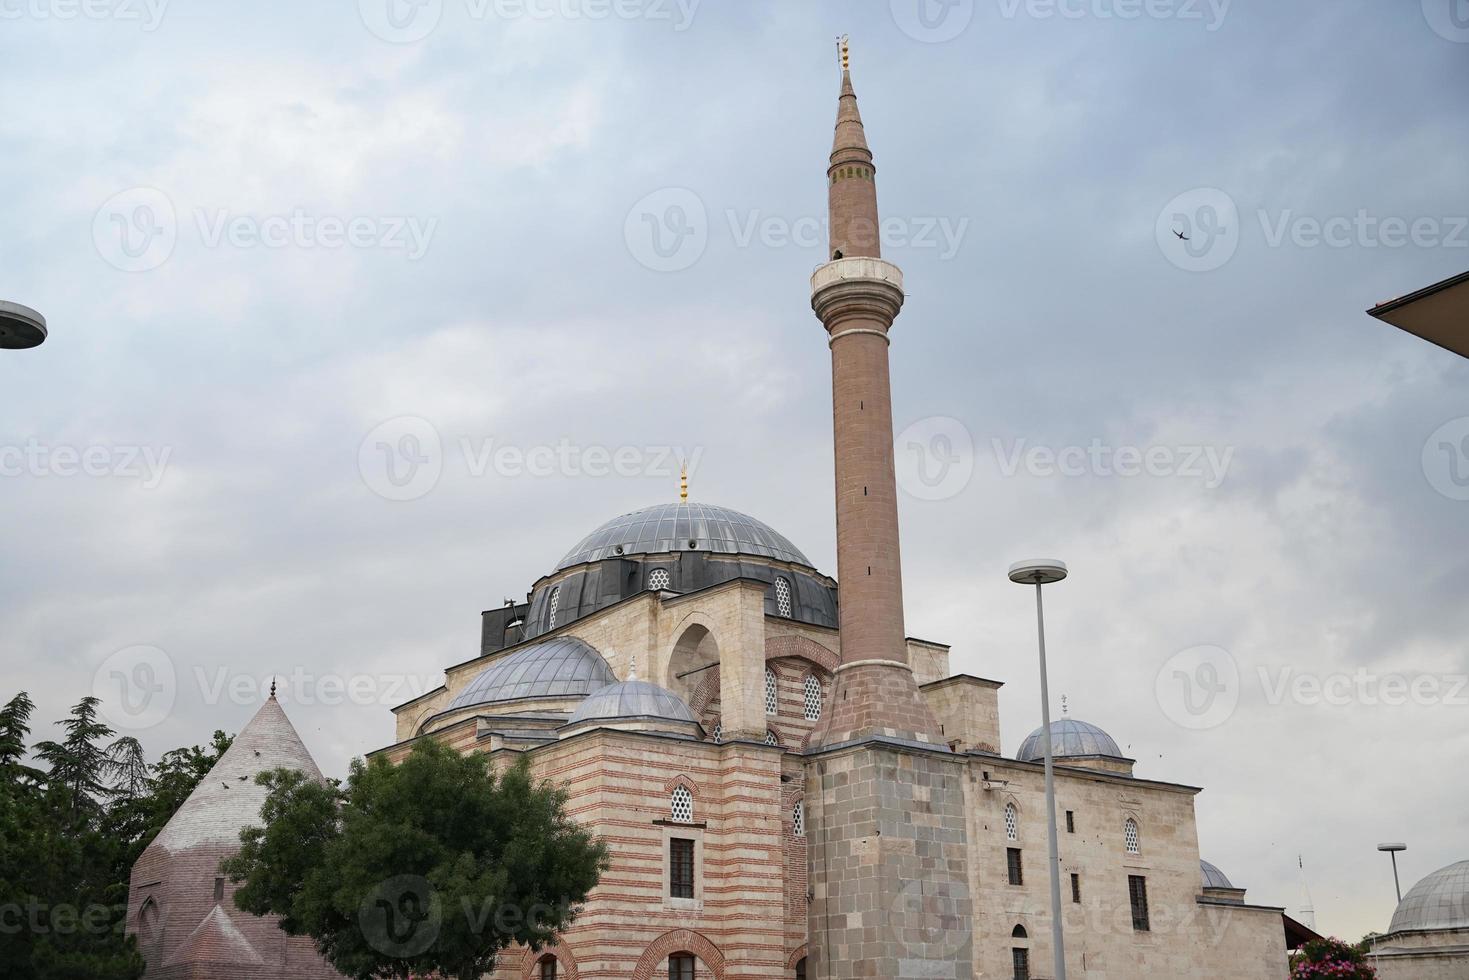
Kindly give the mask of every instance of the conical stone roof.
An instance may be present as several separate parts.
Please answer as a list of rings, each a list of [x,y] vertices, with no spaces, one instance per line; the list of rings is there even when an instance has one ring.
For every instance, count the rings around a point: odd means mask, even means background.
[[[238,847],[240,831],[246,826],[258,824],[268,789],[255,783],[256,774],[278,768],[297,770],[319,780],[321,773],[277,700],[272,695],[235,739],[230,747],[149,846],[175,853],[199,846],[221,844]]]

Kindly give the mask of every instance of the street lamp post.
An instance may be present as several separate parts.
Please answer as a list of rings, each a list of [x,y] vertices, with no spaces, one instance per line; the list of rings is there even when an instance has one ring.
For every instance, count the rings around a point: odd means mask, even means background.
[[[46,319],[38,312],[28,307],[16,303],[0,300],[0,349],[26,349],[38,346],[45,341],[47,334]]]
[[[1393,868],[1395,887],[1398,902],[1401,903],[1402,899],[1400,884],[1396,862],[1396,852],[1406,851],[1406,844],[1397,842],[1379,844],[1377,850],[1390,853]]]
[[[1064,580],[1068,573],[1066,565],[1058,560],[1030,560],[1012,564],[1008,573],[1010,580],[1019,584],[1034,585],[1036,598],[1039,648],[1040,688],[1042,712],[1042,735],[1049,857],[1054,966],[1055,980],[1066,980],[1063,928],[1061,914],[1061,886],[1054,786],[1053,760],[1043,613],[1042,586]]]

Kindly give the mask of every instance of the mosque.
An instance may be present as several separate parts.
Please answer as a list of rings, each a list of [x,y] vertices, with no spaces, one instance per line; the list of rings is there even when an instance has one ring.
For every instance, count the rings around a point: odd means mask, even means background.
[[[571,816],[610,844],[611,864],[571,929],[551,949],[506,951],[494,980],[720,980],[1053,977],[1041,732],[1008,754],[1000,739],[998,680],[951,672],[948,646],[907,636],[903,620],[888,358],[889,332],[904,302],[903,272],[881,257],[874,167],[849,69],[844,63],[833,152],[827,170],[832,258],[812,276],[812,306],[826,332],[832,363],[838,578],[819,570],[789,537],[741,511],[687,499],[689,494],[610,519],[569,545],[520,602],[482,612],[480,650],[446,669],[443,686],[396,708],[396,741],[376,753],[400,760],[423,738],[508,761],[527,757],[535,773],[568,788]],[[1107,731],[1066,716],[1052,724],[1068,973],[1094,980],[1152,978],[1279,980],[1287,975],[1287,948],[1311,934],[1276,907],[1247,903],[1245,889],[1199,855],[1193,786],[1139,774]],[[240,774],[284,763],[314,773],[316,768],[272,699],[205,781],[135,868],[128,922],[150,960],[149,977],[316,977],[330,974],[312,952],[232,907],[229,885],[204,866],[259,806]],[[1377,950],[1379,962],[1421,962],[1451,919],[1463,943],[1466,864],[1413,890]],[[1459,896],[1457,920],[1437,916],[1445,889]]]

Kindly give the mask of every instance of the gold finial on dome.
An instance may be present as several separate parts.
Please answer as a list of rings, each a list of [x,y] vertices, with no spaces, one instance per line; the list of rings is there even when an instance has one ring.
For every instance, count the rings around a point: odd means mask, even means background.
[[[680,488],[680,501],[688,501],[688,471],[686,462],[681,463]]]

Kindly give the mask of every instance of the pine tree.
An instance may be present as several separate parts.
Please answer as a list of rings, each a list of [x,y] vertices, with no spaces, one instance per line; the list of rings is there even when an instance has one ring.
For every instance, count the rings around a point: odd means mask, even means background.
[[[113,730],[97,718],[99,699],[89,696],[83,698],[72,710],[68,718],[56,723],[67,731],[63,742],[45,741],[35,745],[37,756],[49,766],[47,779],[57,810],[74,826],[96,816],[110,791],[106,781],[109,762],[106,751],[100,743],[114,734]]]

